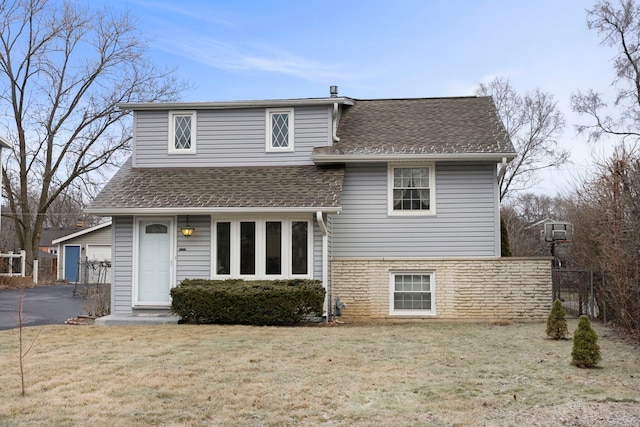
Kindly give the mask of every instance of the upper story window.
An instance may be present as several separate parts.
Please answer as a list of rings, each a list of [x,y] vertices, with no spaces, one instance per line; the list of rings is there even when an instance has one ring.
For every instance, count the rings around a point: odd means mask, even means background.
[[[196,154],[196,111],[180,111],[178,112],[169,112],[169,153],[176,154]]]
[[[433,164],[406,164],[404,165],[389,165],[388,174],[388,211],[389,215],[426,215],[435,213],[435,168]]]
[[[266,109],[266,152],[287,152],[294,151],[294,111],[292,107],[285,109]]]

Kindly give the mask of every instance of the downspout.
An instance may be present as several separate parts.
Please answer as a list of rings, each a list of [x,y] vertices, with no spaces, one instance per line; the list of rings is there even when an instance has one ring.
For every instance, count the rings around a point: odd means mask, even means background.
[[[506,172],[507,162],[507,158],[503,156],[500,168],[498,172],[497,178],[498,182],[499,183],[501,179],[502,179]]]
[[[328,279],[328,231],[321,211],[316,211],[316,219],[320,229],[322,237],[322,283],[326,293],[324,309],[325,321],[329,321],[331,314],[331,291]]]
[[[340,139],[337,135],[338,117],[339,111],[339,107],[338,103],[334,103],[333,105],[332,122],[332,138],[333,142],[338,142],[341,140]]]

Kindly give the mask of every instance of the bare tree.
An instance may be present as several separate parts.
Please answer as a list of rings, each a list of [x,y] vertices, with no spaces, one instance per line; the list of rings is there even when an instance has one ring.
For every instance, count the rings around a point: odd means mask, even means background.
[[[510,238],[510,244],[512,255],[521,257],[532,256],[550,256],[550,244],[543,241],[541,234],[544,225],[533,226],[538,222],[548,219],[560,221],[565,221],[568,217],[567,201],[561,196],[552,197],[530,193],[523,193],[503,204],[501,214],[506,223]]]
[[[596,298],[601,314],[606,308],[607,318],[631,332],[639,333],[640,329],[640,154],[623,147],[616,148],[610,159],[598,166],[598,171],[591,180],[587,181],[574,193],[571,220],[575,226],[573,251],[574,263],[581,268],[600,271],[605,279],[596,281]]]
[[[560,148],[556,139],[562,133],[565,123],[564,118],[551,94],[540,91],[539,89],[520,95],[513,89],[508,79],[499,77],[487,84],[480,84],[474,94],[481,96],[492,96],[496,105],[498,113],[517,152],[516,158],[507,165],[505,173],[499,176],[500,198],[502,200],[513,194],[523,191],[532,187],[540,181],[538,174],[540,170],[552,167],[556,167],[568,162],[569,152]]]
[[[621,0],[616,8],[610,1],[601,1],[587,12],[587,24],[589,29],[597,30],[603,45],[615,48],[614,66],[615,76],[613,84],[617,91],[616,98],[611,106],[603,98],[602,94],[592,89],[575,93],[572,97],[573,110],[591,118],[591,124],[577,126],[577,132],[587,134],[590,141],[597,141],[604,135],[620,136],[623,140],[630,138],[635,141],[640,135],[640,9],[633,0]],[[617,117],[611,115],[615,110]]]
[[[9,205],[8,215],[14,222],[20,245],[26,250],[29,268],[38,255],[38,245],[47,213],[58,197],[73,188],[93,189],[101,184],[110,167],[119,164],[128,153],[131,139],[130,124],[126,119],[126,114],[115,106],[121,102],[146,102],[175,100],[183,86],[174,79],[172,71],[159,69],[150,62],[147,55],[147,47],[129,15],[117,15],[108,9],[96,10],[81,7],[74,3],[49,0],[0,0],[0,114],[6,127],[6,134],[14,144],[13,153],[8,156],[6,169],[2,177]],[[35,197],[35,203],[29,203],[30,196]]]

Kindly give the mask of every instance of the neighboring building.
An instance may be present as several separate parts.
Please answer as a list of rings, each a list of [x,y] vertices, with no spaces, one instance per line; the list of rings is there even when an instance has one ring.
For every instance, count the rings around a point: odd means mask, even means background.
[[[230,278],[263,279],[312,278],[322,280],[328,293],[327,315],[338,296],[347,306],[342,315],[354,319],[389,318],[485,319],[499,317],[524,319],[545,318],[551,303],[551,279],[549,259],[501,259],[497,171],[516,155],[490,97],[390,99],[361,100],[338,96],[332,86],[332,97],[323,98],[195,103],[124,104],[119,107],[134,112],[133,155],[94,200],[87,213],[113,217],[112,316],[130,316],[170,306],[169,290],[185,278]]]
[[[52,242],[55,246],[58,257],[57,270],[57,279],[77,283],[110,283],[111,278],[112,242],[112,232],[111,221],[106,222],[89,228],[76,229],[73,233],[59,237]]]

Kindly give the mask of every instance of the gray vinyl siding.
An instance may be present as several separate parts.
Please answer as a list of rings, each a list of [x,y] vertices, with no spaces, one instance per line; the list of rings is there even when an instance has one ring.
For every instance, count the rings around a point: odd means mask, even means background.
[[[117,314],[132,313],[133,273],[133,217],[114,217],[112,222],[113,236],[112,251],[113,255],[111,275],[112,279],[112,313]]]
[[[329,145],[331,136],[331,110],[328,106],[296,107],[294,111],[294,152],[265,153],[266,108],[219,110],[197,110],[196,154],[168,154],[169,111],[135,111],[135,125],[134,167],[207,167],[312,165],[311,154],[314,147]]]
[[[332,251],[334,257],[435,257],[458,256],[499,256],[499,230],[498,226],[499,210],[497,199],[496,165],[488,162],[476,163],[436,163],[436,215],[416,217],[389,216],[387,210],[387,164],[347,165],[342,197],[342,212],[334,217]]]
[[[181,229],[186,223],[186,216],[178,216],[177,221],[177,272],[176,285],[186,278],[193,279],[209,279],[211,276],[211,217],[207,215],[189,217],[189,225],[195,228],[193,235],[187,238],[182,235]]]

